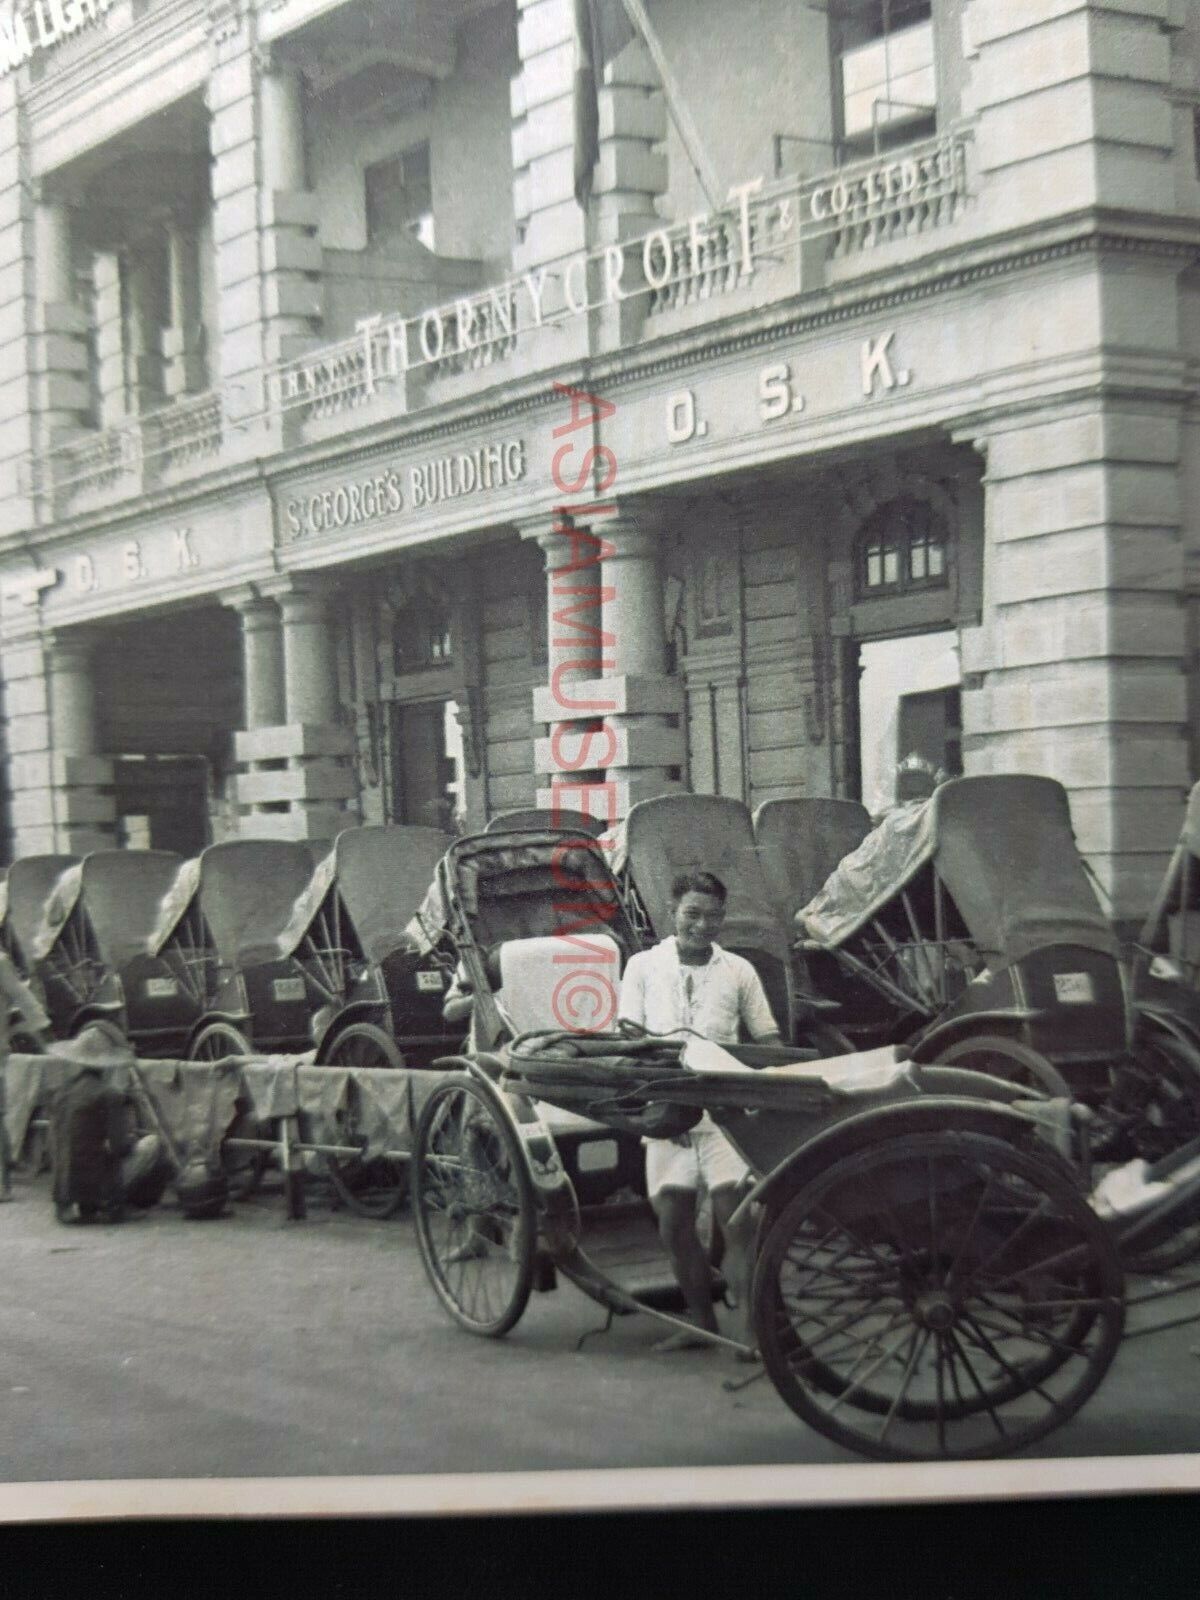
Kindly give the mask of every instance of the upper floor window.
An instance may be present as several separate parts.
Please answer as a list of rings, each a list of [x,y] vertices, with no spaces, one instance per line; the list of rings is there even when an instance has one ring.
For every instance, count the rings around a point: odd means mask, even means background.
[[[370,244],[383,243],[405,232],[431,251],[435,248],[429,144],[424,143],[365,169],[367,233]]]
[[[860,534],[858,552],[858,590],[864,598],[909,592],[915,589],[941,587],[947,583],[948,563],[947,537],[944,525],[928,502],[906,497],[887,502],[871,515]]]
[[[449,614],[431,601],[407,606],[396,618],[393,631],[393,664],[396,674],[449,664],[454,658],[452,625]]]
[[[931,0],[839,0],[834,15],[834,40],[841,139],[847,154],[866,154],[934,132],[936,118],[936,80]]]

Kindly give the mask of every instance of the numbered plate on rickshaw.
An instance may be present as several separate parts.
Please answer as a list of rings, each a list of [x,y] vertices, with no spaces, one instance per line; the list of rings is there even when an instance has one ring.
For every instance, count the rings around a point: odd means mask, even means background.
[[[145,981],[145,996],[149,999],[162,999],[178,997],[179,987],[176,979],[169,977],[151,977]]]
[[[1093,1002],[1095,998],[1093,981],[1090,973],[1057,973],[1052,976],[1057,1002],[1064,1004],[1081,1004]]]
[[[305,986],[304,979],[300,977],[275,978],[272,982],[272,997],[277,1002],[289,1002],[302,1001],[305,997]]]
[[[443,987],[442,973],[435,971],[418,971],[416,975],[418,992],[424,992],[430,991],[441,992]]]

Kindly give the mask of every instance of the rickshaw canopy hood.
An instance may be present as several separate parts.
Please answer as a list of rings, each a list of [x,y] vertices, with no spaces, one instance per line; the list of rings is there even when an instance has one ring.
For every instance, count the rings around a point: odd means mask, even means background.
[[[67,854],[46,854],[18,858],[10,867],[8,877],[8,919],[11,932],[22,955],[30,961],[38,958],[33,954],[46,908],[46,903],[60,877],[69,869],[78,865],[80,858]]]
[[[377,965],[399,948],[424,948],[410,935],[411,922],[452,839],[439,829],[402,825],[367,825],[343,831],[315,870],[308,885],[294,903],[290,917],[277,942],[276,956],[287,957],[295,951],[331,891],[335,886],[367,960]]]
[[[826,797],[800,797],[765,802],[754,812],[753,825],[762,865],[772,884],[778,884],[780,893],[786,896],[786,910],[790,915],[809,902],[842,860],[859,846],[871,829],[870,815],[859,801]]]
[[[829,947],[841,944],[881,910],[927,863],[931,863],[981,953],[992,964],[1011,962],[1051,944],[1071,944],[1117,957],[1119,945],[1098,903],[1075,844],[1066,790],[1054,779],[1027,775],[990,775],[949,780],[927,801],[897,808],[834,871],[819,893],[796,916],[799,931]]]
[[[787,962],[789,955],[782,886],[769,882],[756,845],[750,812],[742,802],[732,797],[682,794],[657,797],[636,803],[616,833],[612,858],[614,871],[626,866],[657,938],[665,937],[673,927],[671,886],[678,874],[696,869],[712,872],[725,885],[728,895],[721,943],[728,948],[756,948]]]
[[[313,876],[314,867],[311,853],[304,843],[280,840],[232,840],[209,846],[200,857],[199,891],[201,908],[220,961],[236,969],[279,959],[278,940],[293,911],[296,901]]]
[[[455,840],[443,859],[433,891],[428,895],[418,915],[428,929],[467,925],[478,945],[493,946],[508,940],[557,936],[585,940],[589,934],[609,934],[628,950],[636,945],[615,877],[599,844],[570,833],[521,831],[484,834]]]
[[[183,860],[176,852],[148,850],[108,850],[87,855],[79,868],[83,904],[102,958],[117,971],[144,952],[147,938],[153,930],[162,901],[177,878]]]

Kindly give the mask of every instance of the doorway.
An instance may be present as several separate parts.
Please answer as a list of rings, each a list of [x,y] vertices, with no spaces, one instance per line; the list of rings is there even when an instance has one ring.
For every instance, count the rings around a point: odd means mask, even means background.
[[[465,770],[462,733],[458,718],[458,705],[453,699],[393,705],[391,734],[392,770],[391,821],[440,828],[449,833],[460,832],[465,811]]]
[[[858,659],[858,729],[862,800],[874,817],[898,803],[927,797],[941,778],[962,773],[961,668],[957,630],[951,629],[928,634],[862,643]]]
[[[209,763],[202,756],[149,756],[128,755],[114,759],[114,790],[117,820],[117,843],[125,848],[150,848],[174,851],[188,858],[199,854],[210,841],[209,802],[211,779]]]

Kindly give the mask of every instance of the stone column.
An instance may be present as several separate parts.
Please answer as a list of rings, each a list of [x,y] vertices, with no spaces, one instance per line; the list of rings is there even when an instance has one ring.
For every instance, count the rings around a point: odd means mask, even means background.
[[[270,385],[264,395],[260,369],[301,353],[319,338],[323,308],[317,199],[305,184],[302,80],[271,48],[256,46],[257,12],[218,0],[210,4],[212,61],[207,88],[213,156],[213,230],[217,274],[219,359],[212,364],[220,371],[227,408],[234,417],[254,415],[274,398]],[[247,450],[261,447],[250,429],[244,433]]]
[[[236,757],[245,770],[238,778],[238,801],[245,810],[243,829],[261,836],[327,841],[359,819],[351,809],[357,795],[353,729],[339,721],[336,645],[330,614],[330,590],[320,582],[288,579],[272,589],[275,599],[264,591],[231,600],[242,614],[246,677],[246,730],[236,735]]]
[[[244,706],[244,725],[246,730],[280,726],[285,722],[282,628],[279,606],[251,589],[226,597],[226,601],[239,615],[242,632]]]
[[[573,541],[574,525],[565,513],[531,519],[520,527],[521,538],[535,540],[544,556],[547,591],[547,686],[535,692],[534,721],[547,724],[547,737],[535,739],[535,770],[543,782],[536,792],[537,805],[551,809],[589,810],[591,786],[603,784],[603,757],[612,740],[602,732],[602,718],[579,707],[591,697],[577,694],[573,686],[597,679],[602,672],[601,579],[599,563],[572,570],[587,554],[587,544]]]
[[[323,726],[336,721],[338,704],[335,648],[329,617],[330,593],[323,585],[298,584],[279,594],[279,607],[282,619],[285,700],[288,723]]]
[[[34,202],[31,189],[29,112],[21,97],[20,74],[12,71],[0,79],[0,192],[5,196],[6,224],[0,231],[0,371],[3,375],[0,421],[0,456],[8,491],[0,499],[0,532],[7,535],[32,527],[39,510],[39,497],[51,490],[49,466],[41,456],[43,440],[35,402],[36,334],[31,325],[29,267],[35,248]]]
[[[35,271],[37,302],[35,319],[34,408],[38,418],[38,446],[46,453],[87,424],[90,402],[86,338],[88,318],[77,302],[72,261],[71,234],[71,211],[64,200],[40,186],[34,214]]]
[[[608,720],[617,733],[617,758],[609,763],[608,777],[617,783],[619,809],[623,816],[634,802],[679,788],[679,779],[671,773],[686,761],[686,734],[680,723],[683,711],[682,687],[677,678],[667,676],[662,577],[659,562],[662,516],[652,502],[621,501],[619,516],[600,524],[598,530],[609,548],[602,562],[604,591],[603,630],[612,640],[606,651],[612,663],[604,685],[611,686],[618,705]]]
[[[117,425],[126,419],[129,409],[125,349],[125,330],[122,307],[122,260],[116,251],[107,250],[94,253],[92,261],[97,369],[97,403],[99,425],[104,428]]]
[[[196,230],[175,216],[167,221],[170,322],[163,332],[164,387],[168,396],[175,397],[202,391],[208,382],[203,347],[200,296],[198,244]]]
[[[578,807],[615,820],[640,799],[679,787],[672,770],[685,761],[685,734],[679,723],[683,707],[679,680],[667,676],[661,575],[658,564],[658,524],[651,507],[623,503],[618,516],[597,523],[588,531],[596,543],[572,543],[561,531],[539,530],[548,558],[550,645],[548,686],[535,692],[535,719],[549,725],[549,737],[534,746],[538,772],[554,774],[560,805]],[[539,791],[538,804],[550,804],[550,791]]]
[[[92,667],[93,641],[81,633],[47,636],[44,646],[51,763],[49,791],[45,796],[54,830],[54,849],[76,853],[112,846],[115,841],[115,801],[112,794],[113,761],[97,754],[96,708]]]
[[[124,323],[125,385],[130,409],[136,416],[159,408],[164,401],[163,329],[158,320],[162,282],[156,281],[158,260],[149,247],[151,241],[144,234],[127,249],[121,262],[121,269],[126,281]]]
[[[512,264],[517,275],[586,250],[588,240],[587,219],[574,198],[573,167],[573,94],[575,63],[573,17],[575,0],[518,0],[518,49],[521,66],[511,85],[514,219],[519,233]],[[588,317],[571,316],[557,323],[550,335],[555,361],[587,354],[589,343]],[[561,274],[547,275],[543,290],[543,312],[549,316],[565,305]]]
[[[1065,407],[993,421],[973,437],[986,458],[984,611],[981,627],[962,629],[964,764],[967,772],[1034,772],[1058,778],[1069,791],[1077,842],[1096,870],[1119,920],[1136,922],[1147,910],[1179,827],[1182,800],[1188,780],[1182,550],[1180,537],[1179,418],[1166,410],[1115,402],[1086,411]]]

